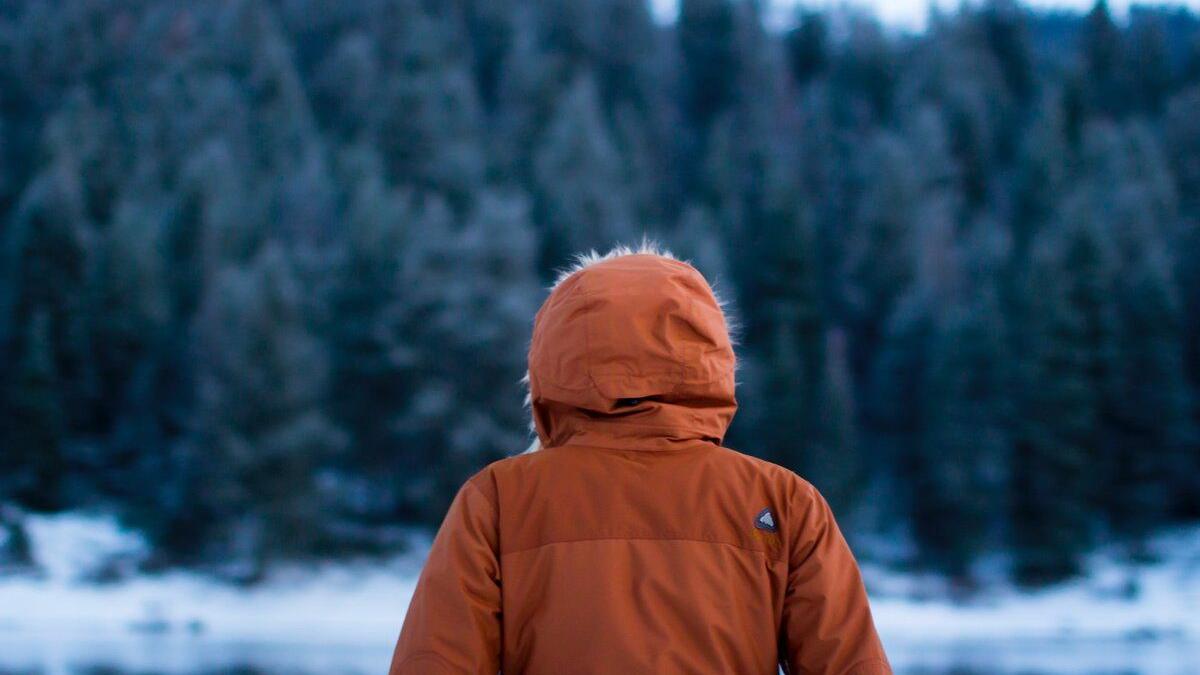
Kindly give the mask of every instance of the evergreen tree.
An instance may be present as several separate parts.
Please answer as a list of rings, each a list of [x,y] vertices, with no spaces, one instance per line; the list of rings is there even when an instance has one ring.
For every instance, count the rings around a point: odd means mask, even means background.
[[[186,485],[191,505],[169,515],[164,528],[184,526],[200,534],[194,545],[201,550],[180,553],[204,555],[200,560],[219,560],[219,571],[236,579],[254,580],[279,558],[320,554],[330,542],[330,527],[324,505],[330,500],[320,479],[324,467],[344,448],[345,438],[321,410],[327,366],[321,344],[314,339],[301,309],[304,290],[298,286],[287,251],[272,245],[259,253],[250,269],[222,271],[206,295],[197,327],[195,348],[203,366],[197,384],[199,392],[196,428],[187,450],[194,482]]]
[[[737,74],[740,67],[738,41],[738,13],[736,4],[728,0],[681,0],[679,9],[677,34],[685,71],[683,75],[684,109],[688,118],[703,135],[715,118],[732,104],[736,90]]]
[[[897,73],[895,46],[889,42],[878,22],[872,18],[852,12],[847,18],[845,43],[835,54],[830,67],[831,102],[835,119],[847,128],[863,129],[882,122],[891,116],[897,85]]]
[[[927,564],[960,580],[969,577],[971,563],[995,543],[991,536],[1005,502],[1002,490],[1009,456],[1008,435],[1006,337],[996,290],[988,286],[975,290],[976,297],[953,304],[936,318],[932,331],[923,397],[921,430],[917,446],[916,484],[912,485],[912,522],[914,535]]]
[[[1172,277],[1177,268],[1163,243],[1176,238],[1177,202],[1172,179],[1155,136],[1137,122],[1119,127],[1100,125],[1088,131],[1086,147],[1086,173],[1081,182],[1088,195],[1084,217],[1109,234],[1114,244],[1113,262],[1121,283],[1111,283],[1118,327],[1114,340],[1113,382],[1098,435],[1109,447],[1105,493],[1122,495],[1119,499],[1101,499],[1113,527],[1132,544],[1136,554],[1152,523],[1163,522],[1173,507],[1174,496],[1183,492],[1166,477],[1188,466],[1183,456],[1183,439],[1187,437],[1186,385],[1182,370],[1183,346]]]
[[[83,212],[83,201],[78,182],[68,166],[58,164],[48,169],[28,186],[4,232],[4,268],[1,273],[5,290],[0,290],[0,309],[4,316],[0,329],[0,347],[13,364],[23,359],[51,359],[47,372],[54,372],[57,383],[53,396],[58,399],[65,431],[79,429],[86,422],[88,337],[82,309],[88,260],[89,228]],[[34,336],[44,345],[32,346],[25,343]]]
[[[639,0],[605,0],[599,3],[598,18],[600,41],[596,71],[602,101],[612,105],[629,105],[643,114],[654,114],[654,108],[666,104],[659,88],[664,84],[655,64],[659,56],[660,41],[648,4]]]
[[[500,76],[499,91],[500,106],[494,115],[497,132],[492,140],[492,154],[502,174],[512,176],[529,185],[535,177],[534,153],[554,117],[562,92],[565,67],[561,56],[547,50],[542,42],[538,22],[534,12],[516,12],[514,19],[512,43]]]
[[[1167,40],[1164,18],[1155,12],[1138,11],[1130,12],[1128,35],[1128,62],[1127,67],[1130,72],[1132,103],[1136,110],[1152,114],[1160,114],[1172,87],[1173,73],[1172,55]]]
[[[1081,50],[1084,62],[1084,72],[1089,104],[1096,110],[1107,115],[1118,115],[1124,112],[1130,101],[1124,89],[1124,66],[1126,59],[1124,37],[1113,20],[1106,0],[1098,0],[1086,17],[1083,29]]]
[[[849,364],[849,354],[846,330],[832,329],[826,333],[823,345],[824,365],[818,376],[817,394],[811,403],[817,410],[813,441],[809,446],[801,466],[819,488],[829,503],[846,515],[853,513],[852,509],[860,505],[868,468],[856,429],[855,391]]]
[[[747,373],[743,390],[752,413],[750,443],[764,455],[805,475],[830,496],[835,507],[847,507],[855,487],[852,482],[860,467],[852,436],[842,425],[853,410],[849,381],[844,380],[844,346],[836,337],[834,354],[826,354],[826,328],[822,322],[819,287],[820,274],[811,212],[797,189],[795,169],[786,162],[785,155],[768,154],[765,180],[760,197],[752,191],[742,197],[741,242],[751,252],[734,271],[740,299],[752,310],[743,312],[746,349],[755,355],[759,367]],[[754,259],[758,265],[744,265]]]
[[[1022,422],[1016,431],[1011,484],[1013,512],[1010,532],[1016,578],[1023,583],[1038,584],[1057,580],[1078,572],[1081,555],[1092,542],[1098,524],[1090,507],[1096,502],[1098,478],[1108,472],[1107,442],[1101,431],[1112,389],[1115,320],[1111,284],[1111,258],[1089,222],[1075,222],[1059,236],[1045,238],[1034,254],[1026,280],[1023,336],[1020,347],[1024,362],[1020,368],[1018,414]]]
[[[464,38],[459,25],[448,16],[410,8],[397,25],[403,34],[390,42],[385,64],[394,75],[384,80],[383,90],[373,109],[372,140],[381,151],[391,181],[438,193],[448,199],[455,208],[465,208],[483,180],[487,167],[482,141],[481,107],[470,68],[469,55],[458,47]]]
[[[829,56],[829,42],[828,29],[824,17],[819,13],[801,10],[798,14],[796,24],[787,32],[784,43],[786,47],[791,74],[799,84],[804,84],[823,73],[828,66]]]
[[[627,179],[620,155],[612,142],[600,110],[596,88],[591,78],[583,77],[574,83],[564,94],[558,105],[555,116],[535,154],[536,215],[543,232],[542,256],[543,268],[550,268],[567,260],[570,255],[593,248],[607,248],[616,242],[632,240],[639,234],[634,224],[628,197]]]
[[[89,359],[97,380],[93,414],[100,426],[114,423],[126,411],[126,390],[134,374],[148,354],[159,347],[168,324],[170,307],[160,249],[165,228],[163,214],[169,210],[161,196],[154,197],[138,193],[135,197],[127,197],[115,210],[113,222],[96,245],[97,259],[88,282],[87,312],[92,348]]]
[[[155,508],[160,498],[147,488],[163,475],[157,465],[163,453],[149,453],[146,449],[166,446],[168,418],[179,412],[173,407],[179,396],[168,389],[165,364],[176,361],[169,289],[162,248],[170,201],[160,193],[135,189],[121,198],[114,210],[113,221],[95,245],[95,261],[89,271],[84,315],[90,340],[89,365],[93,380],[88,403],[90,433],[103,440],[88,454],[80,472],[88,477],[76,490],[116,504],[121,516],[142,508]]]
[[[479,466],[525,447],[526,439],[519,381],[524,369],[523,355],[511,345],[526,345],[537,296],[536,249],[525,200],[519,195],[488,191],[462,227],[454,227],[446,210],[432,203],[423,218],[423,230],[405,248],[396,282],[403,291],[385,312],[387,337],[393,353],[408,367],[410,388],[402,410],[391,421],[399,437],[400,471],[423,467],[419,480],[407,480],[404,502],[407,513],[426,522],[437,522],[457,486]]]
[[[1037,75],[1026,12],[1014,0],[993,0],[984,5],[979,16],[987,44],[1001,68],[1008,89],[1017,100],[1027,103],[1037,91]]]
[[[0,419],[0,444],[5,450],[0,456],[0,496],[39,510],[55,510],[63,507],[69,502],[62,485],[71,468],[68,464],[65,445],[68,441],[68,427],[60,392],[62,385],[58,380],[52,348],[51,314],[40,310],[29,319],[25,333],[19,343],[20,356],[5,378]]]
[[[873,142],[868,155],[862,159],[864,192],[858,201],[854,220],[846,236],[843,278],[846,313],[855,329],[858,345],[852,362],[857,373],[864,373],[866,356],[874,353],[882,332],[883,324],[891,313],[897,299],[913,281],[917,264],[915,249],[916,212],[921,195],[920,178],[911,171],[912,159],[905,144],[894,135],[882,135]]]
[[[1052,91],[1043,96],[1037,107],[1037,113],[1018,152],[1012,231],[1017,258],[1023,258],[1039,230],[1048,225],[1056,211],[1058,202],[1071,180],[1071,162],[1074,150],[1069,143],[1062,92]]]
[[[486,110],[493,111],[500,105],[500,91],[504,63],[511,51],[514,35],[515,11],[516,3],[507,1],[501,2],[494,0],[467,0],[463,5],[463,13],[471,45],[472,67],[480,100]]]
[[[1192,482],[1186,478],[1193,466],[1186,453],[1187,389],[1182,367],[1183,355],[1178,305],[1168,277],[1170,266],[1161,251],[1150,251],[1125,274],[1118,292],[1122,321],[1115,377],[1120,406],[1116,411],[1111,437],[1115,448],[1112,471],[1107,490],[1115,497],[1107,500],[1108,516],[1117,533],[1131,542],[1136,555],[1155,526],[1165,523],[1179,503],[1186,499]]]
[[[417,449],[403,445],[395,427],[395,420],[401,413],[414,384],[412,347],[393,344],[388,331],[390,306],[404,297],[399,275],[404,254],[413,240],[423,236],[440,236],[423,217],[411,194],[387,186],[380,158],[368,148],[357,148],[346,154],[343,182],[354,187],[348,206],[341,250],[334,264],[335,274],[327,293],[328,315],[322,333],[328,338],[330,350],[329,407],[338,424],[349,434],[348,448],[334,469],[342,482],[353,486],[338,507],[343,517],[376,527],[398,518],[413,519],[405,492],[428,467],[417,461]]]
[[[532,321],[542,294],[537,273],[537,240],[531,222],[529,200],[520,192],[492,189],[482,193],[476,207],[451,242],[453,247],[444,261],[456,260],[455,267],[439,267],[432,277],[444,291],[429,327],[430,363],[437,364],[432,378],[423,377],[422,382],[453,383],[455,407],[436,426],[447,436],[432,474],[438,482],[439,502],[446,507],[455,488],[481,465],[511,454],[527,446],[527,418],[520,381],[526,367],[524,351],[510,346],[529,344]],[[441,509],[430,509],[429,517],[439,513]],[[466,405],[466,416],[462,418],[460,406]]]
[[[922,405],[926,400],[926,378],[930,356],[928,350],[933,330],[932,293],[928,286],[915,286],[899,299],[887,323],[860,405],[874,459],[887,467],[880,477],[885,492],[896,504],[913,505],[917,501],[916,487],[924,482],[919,442],[924,418]],[[902,520],[884,515],[880,526],[891,531],[900,528],[909,535],[910,544],[915,550],[917,537],[911,514],[907,512]],[[919,549],[909,552],[909,558],[921,553]]]
[[[1180,233],[1171,246],[1175,251],[1176,277],[1184,356],[1184,371],[1188,380],[1191,400],[1186,445],[1191,448],[1191,467],[1200,466],[1200,387],[1200,87],[1194,86],[1173,98],[1168,105],[1164,146],[1168,152],[1177,193],[1180,200]],[[1200,471],[1193,468],[1181,474],[1193,478],[1184,480],[1184,497],[1179,506],[1180,514],[1189,517],[1200,515]]]

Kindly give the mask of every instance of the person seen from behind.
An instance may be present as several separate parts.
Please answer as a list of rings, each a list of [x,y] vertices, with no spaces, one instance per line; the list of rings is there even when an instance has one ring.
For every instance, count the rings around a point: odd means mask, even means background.
[[[529,353],[529,400],[537,439],[530,451],[492,464],[467,481],[454,500],[432,546],[394,652],[389,675],[739,674],[888,675],[892,672],[875,629],[859,569],[824,499],[811,484],[784,468],[721,446],[735,411],[735,357],[723,309],[705,279],[693,267],[649,246],[584,256],[558,280],[536,316]]]

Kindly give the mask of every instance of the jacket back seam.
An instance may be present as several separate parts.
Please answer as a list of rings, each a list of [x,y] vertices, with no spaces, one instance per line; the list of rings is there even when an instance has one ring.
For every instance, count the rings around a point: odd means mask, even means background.
[[[548,541],[532,546],[501,552],[501,557],[528,552],[555,545],[607,541],[647,541],[699,543],[729,547],[759,554],[774,562],[783,562],[784,558],[780,556],[773,556],[764,550],[730,542],[688,537],[665,537],[631,536],[629,537],[586,537],[582,538]]]

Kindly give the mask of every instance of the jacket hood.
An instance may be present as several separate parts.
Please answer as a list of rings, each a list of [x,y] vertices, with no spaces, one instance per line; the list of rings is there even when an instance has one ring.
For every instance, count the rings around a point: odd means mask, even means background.
[[[529,354],[529,401],[538,440],[532,449],[570,444],[637,449],[673,449],[700,442],[720,444],[735,413],[735,357],[724,312],[708,283],[691,265],[645,247],[637,252],[621,248],[607,255],[582,257],[578,266],[562,275],[536,316]]]

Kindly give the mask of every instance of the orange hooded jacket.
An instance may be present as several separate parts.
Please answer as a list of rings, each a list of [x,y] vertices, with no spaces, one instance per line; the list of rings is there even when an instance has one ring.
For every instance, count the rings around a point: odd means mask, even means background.
[[[394,653],[390,675],[738,674],[775,675],[779,671],[812,675],[883,675],[891,672],[875,630],[858,568],[824,500],[811,485],[786,469],[720,446],[735,411],[733,350],[721,308],[703,277],[693,267],[663,255],[623,253],[596,258],[560,281],[537,314],[529,356],[530,398],[540,449],[494,463],[470,479],[456,496],[430,551]]]

